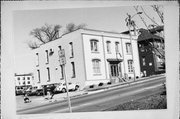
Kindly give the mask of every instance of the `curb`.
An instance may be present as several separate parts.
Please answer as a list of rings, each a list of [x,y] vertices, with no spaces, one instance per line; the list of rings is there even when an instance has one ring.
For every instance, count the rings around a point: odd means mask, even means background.
[[[165,74],[160,74],[162,75],[157,75],[159,76],[155,75],[150,77],[147,77],[141,78],[135,81],[131,81],[127,82],[114,84],[103,86],[92,88],[91,89],[89,88],[84,90],[89,91],[95,91],[103,89],[107,89],[112,88],[118,86],[123,86],[135,84],[140,83],[147,81],[154,80],[158,78],[158,79],[161,78],[165,77]]]

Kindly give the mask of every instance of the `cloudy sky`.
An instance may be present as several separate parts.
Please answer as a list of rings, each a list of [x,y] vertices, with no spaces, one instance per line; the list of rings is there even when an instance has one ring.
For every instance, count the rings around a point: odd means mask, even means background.
[[[137,14],[135,10],[132,5],[131,7],[120,7],[88,8],[75,8],[73,9],[69,8],[63,9],[41,10],[27,10],[15,11],[13,15],[14,20],[14,32],[15,58],[16,67],[18,67],[17,73],[18,72],[30,72],[32,68],[32,65],[26,65],[28,64],[32,64],[33,62],[31,53],[31,49],[27,46],[27,41],[35,39],[33,37],[29,35],[30,31],[35,28],[38,28],[42,26],[46,23],[52,25],[58,24],[62,26],[62,30],[60,31],[63,31],[66,25],[67,24],[72,22],[78,25],[83,23],[87,25],[86,28],[100,30],[119,32],[122,32],[128,30],[126,26],[125,19],[126,17],[127,19],[127,13],[131,15]],[[150,6],[143,6],[143,7],[147,14],[157,22],[160,24],[160,20],[157,14],[153,10]],[[145,27],[138,15],[134,17],[133,18],[139,28],[145,28]],[[142,15],[145,21],[149,24],[151,23],[149,19],[143,14]],[[27,68],[22,68],[22,66],[27,66]]]

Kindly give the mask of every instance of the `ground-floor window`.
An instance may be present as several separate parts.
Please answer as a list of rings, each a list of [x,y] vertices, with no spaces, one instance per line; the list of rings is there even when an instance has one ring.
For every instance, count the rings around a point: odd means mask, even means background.
[[[128,72],[131,73],[133,72],[133,60],[128,60]]]
[[[40,70],[37,70],[38,79],[39,81],[38,80],[39,84],[41,80],[40,79]]]
[[[93,73],[96,74],[100,74],[101,73],[100,68],[100,59],[93,59],[92,61],[93,69]]]
[[[75,66],[74,62],[71,62],[72,68],[72,78],[75,78],[76,74],[75,76]]]

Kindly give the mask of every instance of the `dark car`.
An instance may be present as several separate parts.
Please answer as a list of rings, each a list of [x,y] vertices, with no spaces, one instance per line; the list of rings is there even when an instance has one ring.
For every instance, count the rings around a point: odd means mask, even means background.
[[[43,95],[43,88],[41,87],[35,86],[31,86],[33,87],[29,87],[26,91],[27,94],[30,95],[35,95],[40,96],[38,95]]]

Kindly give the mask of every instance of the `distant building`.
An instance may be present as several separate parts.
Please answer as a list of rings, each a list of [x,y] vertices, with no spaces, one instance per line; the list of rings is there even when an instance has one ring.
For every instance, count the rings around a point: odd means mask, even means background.
[[[33,74],[29,73],[30,74],[15,74],[15,86],[32,86],[33,84]]]
[[[140,62],[141,72],[146,76],[154,75],[155,74],[164,73],[165,71],[165,53],[164,38],[163,34],[164,31],[163,26],[158,26],[160,27],[153,28],[148,31],[149,30],[143,29],[139,29],[140,35],[138,37],[138,45]]]
[[[137,43],[137,36],[133,36],[132,45],[130,41],[129,35],[111,32],[94,30],[86,29],[80,29],[73,32],[64,35],[58,39],[45,44],[34,50],[33,51],[36,57],[35,73],[35,83],[43,85],[53,84],[54,83],[58,83],[64,81],[65,76],[64,76],[62,68],[64,68],[60,65],[59,58],[59,51],[63,49],[65,50],[66,61],[65,68],[66,79],[70,82],[79,84],[81,88],[88,85],[97,84],[101,82],[103,83],[112,82],[120,82],[121,78],[128,77],[132,79],[134,77],[133,70],[133,66],[134,64],[135,73],[137,77],[140,77],[140,70],[139,57]],[[132,56],[133,51],[134,59]],[[133,58],[135,63],[133,64]],[[131,44],[132,46],[133,49],[131,49]]]

